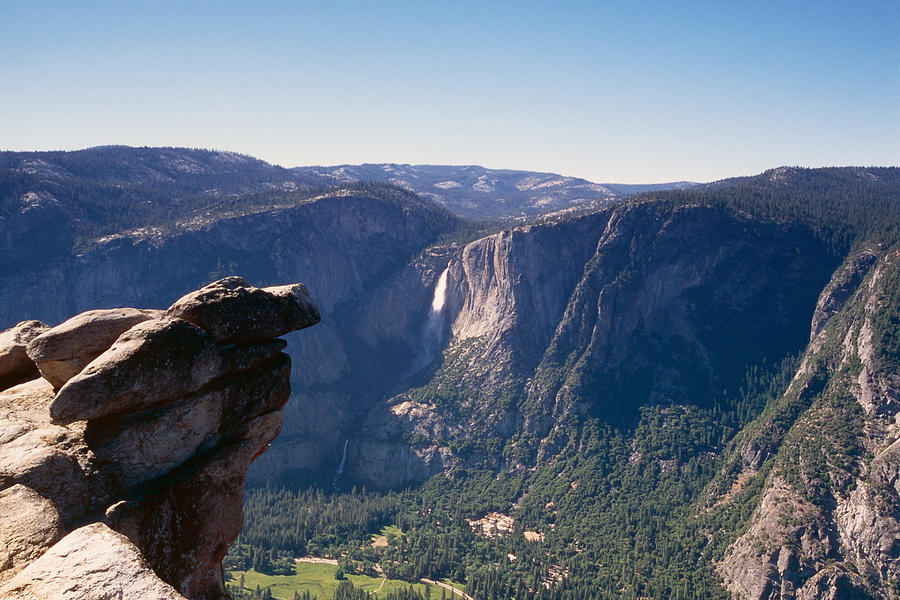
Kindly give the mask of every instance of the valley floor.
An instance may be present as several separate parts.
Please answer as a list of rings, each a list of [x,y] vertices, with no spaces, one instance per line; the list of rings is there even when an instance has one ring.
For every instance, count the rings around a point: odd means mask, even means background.
[[[254,595],[257,587],[262,591],[269,589],[273,598],[279,600],[290,600],[295,597],[295,593],[300,596],[307,592],[320,600],[331,600],[341,581],[335,579],[337,561],[327,558],[305,557],[297,561],[297,571],[295,575],[267,575],[251,569],[247,571],[226,571],[226,583],[233,597],[239,597],[240,593]],[[356,588],[371,594],[376,598],[383,598],[392,592],[397,592],[411,588],[428,598],[427,588],[431,586],[447,590],[444,594],[448,597],[455,595],[466,600],[474,600],[449,580],[439,581],[423,578],[418,584],[385,577],[371,577],[366,575],[350,574],[344,577]],[[243,574],[243,586],[242,591],[239,582]],[[431,590],[431,596],[435,596],[435,590]]]

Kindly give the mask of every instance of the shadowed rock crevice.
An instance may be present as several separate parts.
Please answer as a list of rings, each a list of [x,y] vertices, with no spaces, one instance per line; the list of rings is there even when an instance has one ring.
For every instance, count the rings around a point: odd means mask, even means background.
[[[5,389],[35,378],[40,375],[38,368],[27,353],[27,346],[34,339],[50,328],[43,323],[35,320],[19,322],[15,327],[0,333],[0,389]]]
[[[290,395],[290,361],[278,336],[318,323],[319,311],[302,285],[257,289],[238,277],[228,277],[181,298],[167,312],[124,309],[89,311],[51,329],[33,320],[0,334],[0,381],[7,382],[0,392],[0,571],[0,597],[77,598],[135,597],[140,589],[155,598],[224,599],[221,560],[242,526],[242,500],[247,468],[281,430],[282,410]],[[67,578],[79,579],[74,587]]]

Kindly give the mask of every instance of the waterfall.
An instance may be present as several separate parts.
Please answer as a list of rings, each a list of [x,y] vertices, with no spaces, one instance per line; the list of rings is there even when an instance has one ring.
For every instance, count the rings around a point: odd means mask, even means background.
[[[349,439],[346,439],[343,448],[342,457],[338,467],[336,473],[339,476],[343,474],[344,470],[347,453],[347,450]]]
[[[409,377],[431,363],[440,352],[444,326],[444,310],[446,301],[447,283],[449,268],[449,263],[439,276],[435,286],[432,299],[427,318],[423,327],[421,337],[417,344],[416,355],[410,365],[409,369],[402,374],[401,378]]]
[[[449,266],[444,269],[439,278],[435,289],[431,307],[431,314],[438,314],[442,313],[446,298],[446,286]]]
[[[342,456],[334,477],[333,481],[333,485],[336,489],[336,484],[338,480],[341,476],[343,474],[347,455],[347,450],[349,439],[346,439],[343,448]]]
[[[434,293],[423,338],[424,352],[424,359],[426,363],[431,361],[440,349],[440,345],[443,332],[443,310],[445,305],[446,297],[447,280],[449,269],[449,264],[441,274],[434,289]]]

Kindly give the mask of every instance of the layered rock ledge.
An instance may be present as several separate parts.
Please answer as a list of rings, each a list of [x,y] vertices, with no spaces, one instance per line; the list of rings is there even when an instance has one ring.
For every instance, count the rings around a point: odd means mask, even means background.
[[[201,600],[225,598],[221,560],[241,529],[243,491],[247,467],[281,430],[281,412],[289,396],[290,361],[278,336],[318,323],[320,313],[302,284],[257,289],[238,277],[226,277],[182,298],[166,311],[115,309],[88,311],[52,328],[32,320],[0,333],[0,598],[183,598]]]

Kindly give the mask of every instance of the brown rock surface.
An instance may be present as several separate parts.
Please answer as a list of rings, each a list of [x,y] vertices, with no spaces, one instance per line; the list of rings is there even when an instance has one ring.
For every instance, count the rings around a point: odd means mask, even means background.
[[[106,515],[110,525],[133,540],[148,558],[155,571],[168,581],[178,582],[179,590],[189,598],[224,598],[224,582],[221,564],[229,545],[238,535],[242,526],[242,500],[247,468],[251,462],[280,431],[281,423],[280,412],[274,411],[259,417],[245,426],[246,438],[230,446],[224,446],[213,456],[204,457],[173,474],[172,482],[159,493],[113,505]],[[203,514],[214,518],[185,518],[186,514],[194,514],[198,506],[203,507]]]
[[[43,375],[57,390],[115,342],[118,337],[134,325],[160,315],[161,311],[138,310],[131,308],[117,308],[115,309],[93,310],[82,313],[52,328],[31,340],[28,345],[28,355],[37,365]]]
[[[37,368],[27,353],[27,345],[33,339],[50,328],[39,320],[22,321],[12,328],[0,333],[0,389],[5,389],[14,385],[39,376]]]
[[[184,319],[201,327],[210,333],[217,342],[253,342],[280,336],[288,332],[313,325],[320,320],[319,311],[303,285],[299,284],[260,289],[249,285],[243,278],[231,276],[212,283],[179,299],[167,311],[170,316]]]
[[[202,329],[183,320],[164,318],[139,323],[121,335],[110,348],[100,355],[60,389],[50,409],[51,416],[56,422],[67,423],[145,409],[169,399],[196,391],[214,378],[225,374],[227,367],[211,337]]]
[[[124,536],[113,531],[104,524],[94,522],[69,534],[0,589],[0,597],[34,600],[101,600],[143,598],[158,600],[185,600],[183,596],[156,575],[136,547]]]
[[[39,557],[42,553],[65,534],[59,515],[52,502],[38,494],[33,490],[21,485],[15,485],[0,492],[0,584],[16,574],[21,568]]]
[[[265,370],[229,376],[207,390],[187,396],[149,418],[140,413],[91,421],[87,426],[85,438],[93,453],[99,460],[116,464],[119,471],[118,478],[127,487],[164,474],[183,464],[203,448],[213,446],[233,428],[268,411],[279,410],[289,397],[290,361],[286,355],[280,353]]]
[[[85,476],[85,469],[90,470],[88,463],[90,453],[82,438],[84,424],[65,427],[52,423],[49,414],[49,406],[53,399],[53,389],[46,380],[36,379],[0,393],[0,490],[18,484],[26,485],[42,496],[52,500],[65,521],[72,519],[86,511],[92,503],[103,501],[102,485],[92,486],[92,479]]]
[[[42,377],[0,391],[0,598],[158,598],[225,599],[221,561],[242,525],[242,500],[247,467],[282,429],[282,410],[290,394],[290,363],[283,340],[262,337],[255,343],[216,343],[210,333],[182,319],[167,316],[147,319],[147,312],[125,309],[79,315],[33,347],[39,360],[68,356],[80,336],[88,336],[95,325],[107,340],[132,317],[145,319],[126,330],[105,350],[99,349],[107,342],[84,342],[87,353],[102,352],[55,393],[51,383]],[[287,309],[273,313],[274,324],[257,323],[256,330],[284,331],[285,326],[305,327],[311,323],[294,317]],[[273,293],[259,291],[265,302],[293,306],[297,286],[286,286]],[[218,305],[217,319],[243,320],[241,304]]]

